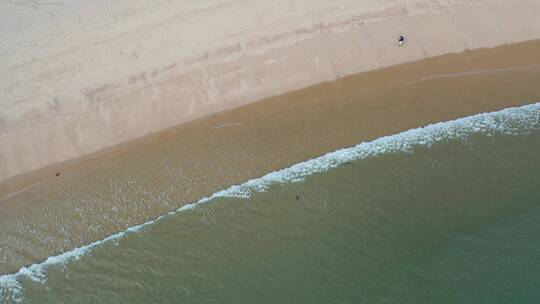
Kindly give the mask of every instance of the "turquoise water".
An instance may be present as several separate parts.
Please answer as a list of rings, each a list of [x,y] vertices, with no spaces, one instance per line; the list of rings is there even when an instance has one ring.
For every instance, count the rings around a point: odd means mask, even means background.
[[[12,276],[1,276],[0,287],[4,302],[44,303],[540,303],[540,103],[530,106],[477,116],[409,131],[338,151],[223,191],[147,224],[22,270]]]

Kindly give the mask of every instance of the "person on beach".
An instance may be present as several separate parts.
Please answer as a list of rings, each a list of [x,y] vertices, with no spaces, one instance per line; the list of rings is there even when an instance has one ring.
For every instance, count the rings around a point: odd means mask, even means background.
[[[400,35],[398,39],[398,45],[401,46],[404,44],[405,40],[404,36]]]

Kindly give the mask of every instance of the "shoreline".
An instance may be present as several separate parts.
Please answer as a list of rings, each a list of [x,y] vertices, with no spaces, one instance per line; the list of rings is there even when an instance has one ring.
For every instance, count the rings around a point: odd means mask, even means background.
[[[149,145],[164,138],[172,136],[177,132],[187,132],[216,127],[229,124],[235,124],[235,113],[245,112],[243,120],[247,117],[260,118],[260,113],[275,113],[281,111],[289,111],[298,107],[329,103],[346,99],[359,93],[399,85],[411,84],[441,77],[456,77],[481,73],[488,73],[498,70],[513,69],[517,67],[540,65],[540,59],[536,59],[535,53],[540,51],[540,40],[536,40],[486,49],[468,50],[462,53],[444,55],[349,76],[271,97],[233,109],[213,114],[160,131],[156,132],[115,145],[87,155],[14,176],[0,183],[0,203],[13,197],[35,186],[55,179],[57,174],[64,175],[87,169],[99,162],[117,157],[139,147]],[[336,87],[347,86],[347,82],[357,82],[362,86],[357,89],[349,89],[339,93]],[[333,91],[319,101],[317,94],[328,88]],[[316,102],[305,100],[310,98]]]
[[[0,288],[10,288],[17,290],[20,285],[18,281],[20,276],[27,276],[40,283],[45,283],[46,269],[50,266],[76,260],[92,251],[96,247],[106,243],[118,241],[128,234],[141,232],[145,227],[153,225],[172,216],[195,208],[221,198],[248,198],[258,193],[266,192],[273,186],[285,183],[294,183],[314,175],[360,160],[378,156],[383,154],[410,151],[415,145],[427,147],[445,140],[451,139],[455,140],[475,133],[494,132],[498,131],[502,134],[514,134],[515,130],[507,121],[519,122],[522,127],[534,129],[539,121],[539,116],[534,115],[534,111],[540,110],[540,102],[523,106],[507,108],[499,111],[481,113],[453,120],[432,124],[383,137],[353,146],[339,149],[280,170],[271,172],[238,185],[234,185],[176,209],[140,224],[132,226],[125,230],[110,235],[105,238],[68,251],[61,254],[22,268],[16,273],[0,274]],[[467,129],[464,136],[461,129]],[[484,121],[488,116],[491,121]]]
[[[250,5],[243,1],[229,2],[209,0],[199,3],[159,4],[132,4],[139,9],[127,13],[122,5],[105,2],[90,8],[88,4],[73,2],[76,7],[50,7],[53,18],[29,7],[0,4],[7,24],[4,31],[6,43],[0,47],[0,80],[3,97],[0,106],[0,181],[97,152],[131,140],[210,115],[235,108],[262,99],[355,74],[440,55],[540,38],[540,22],[533,12],[540,9],[538,1],[452,0],[427,6],[425,1],[399,0],[382,3],[348,0],[334,3],[306,1],[292,4],[288,1],[260,2]],[[395,39],[399,32],[407,36],[407,44],[398,48]],[[8,192],[18,191],[12,187]]]
[[[49,179],[0,203],[0,237],[6,258],[0,265],[0,273],[17,271],[16,265],[26,265],[92,242],[164,214],[232,185],[278,170],[344,147],[433,123],[540,101],[537,85],[540,78],[540,40],[488,49],[476,50],[429,59],[347,77],[278,96],[194,121],[132,142],[76,164],[67,164],[58,178]]]

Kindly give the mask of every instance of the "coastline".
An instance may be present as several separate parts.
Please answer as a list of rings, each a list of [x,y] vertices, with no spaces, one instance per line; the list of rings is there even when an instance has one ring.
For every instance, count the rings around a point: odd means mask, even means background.
[[[0,267],[1,273],[12,272],[19,268],[108,236],[161,215],[227,187],[341,148],[428,124],[540,101],[540,94],[536,88],[540,74],[540,40],[442,56],[355,75],[295,91],[203,118],[95,155],[83,161],[65,164],[60,177],[47,180],[0,203],[0,230],[7,257]],[[16,227],[29,227],[35,233],[27,234]],[[20,226],[11,225],[15,219]],[[59,168],[48,168],[50,173]],[[27,235],[21,242],[20,234]],[[56,233],[60,226],[62,233]]]
[[[142,7],[140,12],[117,13],[111,22],[98,20],[95,13],[108,8],[106,4],[87,15],[83,9],[78,16],[80,28],[72,25],[71,13],[58,8],[54,22],[44,14],[34,22],[43,22],[43,28],[18,28],[6,34],[6,43],[0,54],[2,93],[0,131],[0,192],[2,197],[51,178],[57,173],[69,172],[68,167],[85,166],[81,157],[92,159],[94,154],[118,153],[123,148],[110,148],[123,143],[213,114],[233,109],[251,102],[359,73],[449,53],[459,53],[468,49],[485,48],[539,38],[540,22],[533,12],[540,4],[536,1],[445,1],[446,5],[426,6],[423,1],[396,1],[382,4],[368,2],[346,1],[340,4],[310,3],[292,9],[286,1],[256,4],[244,10],[238,10],[247,3],[221,3],[211,1],[187,7],[172,7],[160,6],[154,10]],[[3,4],[8,18],[21,18],[23,24],[32,25],[35,12],[30,8],[16,8]],[[406,35],[408,43],[399,49],[394,38],[398,32]],[[140,13],[149,18],[150,25],[141,22]],[[123,12],[121,7],[115,7],[112,13]],[[260,23],[254,22],[257,17],[266,16]],[[224,25],[218,29],[209,25],[217,23]],[[97,31],[104,26],[108,26],[109,31]],[[270,27],[278,21],[280,27]],[[505,27],[497,26],[504,21]]]
[[[463,118],[429,125],[382,137],[350,147],[339,149],[313,159],[298,163],[290,167],[268,173],[263,176],[251,179],[239,185],[234,185],[176,209],[140,224],[128,228],[86,245],[69,250],[57,256],[50,256],[45,260],[22,268],[16,273],[0,275],[0,298],[7,297],[15,298],[21,296],[22,284],[21,277],[27,277],[42,284],[46,284],[48,267],[60,264],[65,265],[72,261],[80,259],[99,247],[115,242],[118,247],[120,241],[130,234],[142,232],[146,228],[150,229],[147,233],[152,233],[150,228],[158,223],[197,208],[201,205],[218,201],[222,199],[232,199],[236,198],[249,199],[266,192],[272,191],[274,186],[302,182],[311,176],[321,174],[345,165],[355,166],[354,162],[388,154],[414,153],[417,148],[431,147],[446,141],[463,140],[472,140],[473,135],[488,136],[519,136],[528,135],[538,129],[540,118],[537,114],[540,109],[540,102],[523,106],[507,108],[503,110],[473,115]],[[233,214],[234,218],[240,214]],[[295,200],[300,200],[298,195]]]
[[[341,78],[337,80],[316,85],[272,97],[231,110],[222,112],[208,116],[138,138],[73,159],[58,163],[51,164],[39,169],[30,172],[19,174],[0,183],[0,203],[36,185],[57,178],[56,174],[64,175],[90,168],[98,162],[118,157],[141,146],[145,146],[172,136],[177,133],[196,131],[239,123],[237,121],[257,120],[261,117],[273,113],[286,112],[299,108],[342,101],[353,98],[357,95],[366,92],[408,83],[419,82],[439,77],[455,77],[472,73],[488,73],[495,70],[499,70],[538,65],[540,61],[536,55],[540,50],[540,40],[501,46],[490,49],[481,49],[469,51],[462,53],[444,55]],[[487,107],[463,112],[461,116],[474,114],[480,112],[501,109],[501,107]],[[428,119],[409,126],[408,128],[438,121]],[[443,120],[461,117],[455,114],[439,117]],[[385,132],[379,132],[379,136],[385,135]],[[534,101],[526,98],[523,102]],[[508,102],[507,106],[516,105]],[[343,144],[352,144],[355,142],[348,142]],[[400,131],[394,128],[393,132]],[[334,149],[340,147],[336,145]]]

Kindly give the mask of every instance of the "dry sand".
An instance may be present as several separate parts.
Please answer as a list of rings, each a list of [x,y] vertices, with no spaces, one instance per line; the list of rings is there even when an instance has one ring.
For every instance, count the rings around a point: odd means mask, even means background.
[[[188,123],[155,136],[149,136],[86,157],[80,160],[40,170],[43,178],[59,170],[62,175],[37,185],[0,203],[0,273],[16,271],[20,267],[86,244],[150,219],[218,190],[342,147],[427,124],[540,100],[540,56],[540,40],[438,57],[347,77],[274,97]]]
[[[145,135],[268,97],[366,71],[444,54],[495,46],[540,38],[540,0],[338,0],[275,0],[271,1],[217,0],[186,1],[146,0],[45,2],[47,1],[0,1],[0,182],[51,165],[79,158]],[[406,46],[397,47],[396,38],[400,33],[407,37]],[[1,196],[20,189],[4,184]]]

